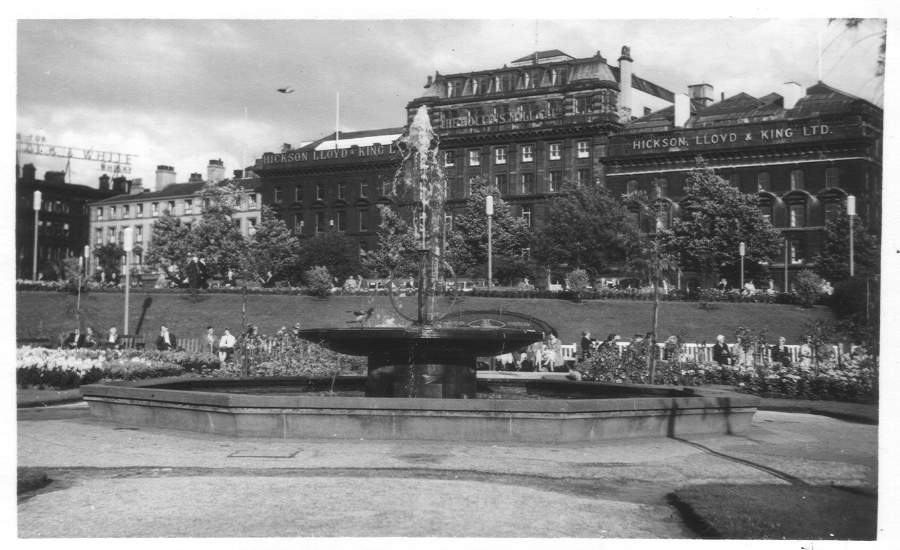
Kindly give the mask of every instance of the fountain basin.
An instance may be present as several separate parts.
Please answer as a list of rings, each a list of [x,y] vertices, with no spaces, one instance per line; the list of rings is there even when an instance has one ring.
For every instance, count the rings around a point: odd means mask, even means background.
[[[371,397],[474,398],[476,394],[476,357],[491,356],[518,350],[544,338],[542,331],[491,327],[411,327],[335,328],[308,329],[299,331],[300,337],[320,344],[339,353],[368,357],[368,369],[366,395]]]
[[[739,434],[748,430],[759,398],[717,391],[707,394],[701,389],[666,386],[636,386],[554,380],[518,381],[530,391],[573,396],[578,398],[492,399],[379,398],[303,395],[303,388],[328,389],[332,380],[301,377],[244,379],[166,379],[86,385],[81,390],[93,416],[128,425],[184,430],[238,437],[269,437],[290,439],[327,438],[561,443],[597,441],[622,438],[679,436],[703,434]],[[363,388],[367,377],[342,377],[336,381],[336,389]],[[491,390],[510,381],[478,380],[479,386]]]

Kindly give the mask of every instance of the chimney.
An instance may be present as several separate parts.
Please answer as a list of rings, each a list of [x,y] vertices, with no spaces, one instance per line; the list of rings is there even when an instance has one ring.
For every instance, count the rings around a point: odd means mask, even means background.
[[[191,173],[189,177],[188,183],[201,183],[204,181],[201,173]]]
[[[131,194],[139,194],[143,192],[142,178],[136,178],[132,180],[129,192]]]
[[[225,170],[223,161],[220,159],[210,159],[207,168],[207,180],[213,183],[218,183],[225,178]]]
[[[110,178],[107,174],[103,174],[103,175],[99,177],[99,189],[102,191],[110,191]]]
[[[431,87],[433,82],[433,78],[432,75],[428,75],[427,77],[427,81],[424,87],[425,88],[429,88]]]
[[[125,194],[129,193],[129,183],[124,176],[120,176],[112,179],[112,188],[113,192]]]
[[[688,85],[688,93],[690,98],[701,103],[703,107],[708,106],[714,102],[714,90],[712,85],[705,83]]]
[[[690,100],[687,94],[683,93],[675,94],[674,111],[674,127],[679,128],[683,128],[690,117]]]
[[[233,170],[233,178],[236,179],[242,179],[243,177],[243,170]]]
[[[792,81],[783,84],[782,89],[783,105],[784,109],[793,109],[798,101],[804,96],[804,91],[799,83]]]
[[[22,177],[23,181],[28,182],[34,182],[35,180],[36,170],[35,165],[31,163],[26,163],[22,168]]]
[[[50,183],[65,184],[65,172],[59,171],[46,171],[44,176],[44,180],[46,183]]]
[[[620,121],[624,123],[630,123],[633,104],[632,75],[632,68],[633,60],[630,55],[630,46],[623,46],[619,60],[620,78],[619,87],[620,85],[619,104],[618,106],[619,110]]]
[[[158,165],[156,172],[156,185],[155,190],[158,191],[171,184],[175,183],[176,175],[173,167],[165,165]]]

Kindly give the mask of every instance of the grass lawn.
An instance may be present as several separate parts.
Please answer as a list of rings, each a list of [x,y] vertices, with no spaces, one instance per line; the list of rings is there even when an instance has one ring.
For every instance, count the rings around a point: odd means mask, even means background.
[[[714,310],[700,309],[696,302],[663,302],[660,307],[659,326],[660,339],[672,334],[680,334],[689,342],[713,342],[718,333],[733,341],[735,330],[742,325],[758,330],[765,328],[773,341],[783,334],[790,343],[798,343],[805,322],[817,319],[832,319],[831,311],[823,306],[806,309],[790,305],[717,303]],[[577,304],[567,300],[464,297],[453,307],[472,310],[497,309],[514,311],[540,318],[556,327],[564,343],[576,342],[585,328],[601,339],[611,332],[628,339],[635,334],[648,332],[651,324],[652,302],[613,300],[592,300]],[[145,294],[135,290],[130,297],[130,332],[154,337],[161,323],[165,323],[177,337],[200,337],[208,325],[214,326],[219,334],[228,326],[236,333],[241,323],[241,296],[232,294],[204,294],[194,300],[186,294]],[[257,325],[263,334],[271,334],[283,326],[290,326],[298,322],[304,327],[348,327],[353,315],[348,312],[375,307],[372,325],[396,314],[385,296],[339,296],[322,299],[305,296],[269,296],[249,295],[245,314],[247,322]],[[75,325],[75,296],[66,293],[33,291],[16,293],[17,337],[47,336],[54,340],[65,331],[71,331]],[[123,329],[124,293],[91,293],[81,297],[82,322],[104,334],[111,325]],[[400,299],[405,311],[414,312],[416,307],[412,298]]]
[[[712,484],[694,486],[675,491],[669,497],[698,535],[708,538],[741,539],[836,540],[874,540],[876,536],[877,518],[877,496],[874,491],[822,486],[770,485],[731,485]]]

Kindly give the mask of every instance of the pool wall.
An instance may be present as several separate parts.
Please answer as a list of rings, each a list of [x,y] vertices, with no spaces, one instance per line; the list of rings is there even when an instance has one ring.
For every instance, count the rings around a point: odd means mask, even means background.
[[[596,392],[641,393],[647,397],[512,400],[504,399],[475,399],[387,398],[228,393],[227,386],[281,383],[307,384],[309,379],[283,378],[266,380],[160,379],[137,382],[97,384],[81,387],[93,416],[126,425],[185,430],[240,437],[377,439],[392,440],[418,439],[433,440],[560,443],[642,437],[672,437],[701,434],[741,434],[747,430],[759,401],[756,397],[719,392],[705,396],[700,389],[675,387],[610,385],[584,382],[546,381],[555,393],[569,389],[574,393]],[[539,389],[542,381],[530,381],[529,386]]]

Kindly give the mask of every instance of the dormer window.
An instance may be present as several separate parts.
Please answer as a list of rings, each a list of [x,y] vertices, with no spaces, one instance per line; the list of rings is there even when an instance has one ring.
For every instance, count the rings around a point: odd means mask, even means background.
[[[459,96],[459,87],[458,83],[450,80],[447,84],[447,96],[451,98]]]
[[[501,78],[499,76],[495,76],[494,79],[494,93],[503,91],[502,82]]]
[[[475,95],[479,93],[479,82],[476,78],[471,80],[471,85],[472,95]]]

